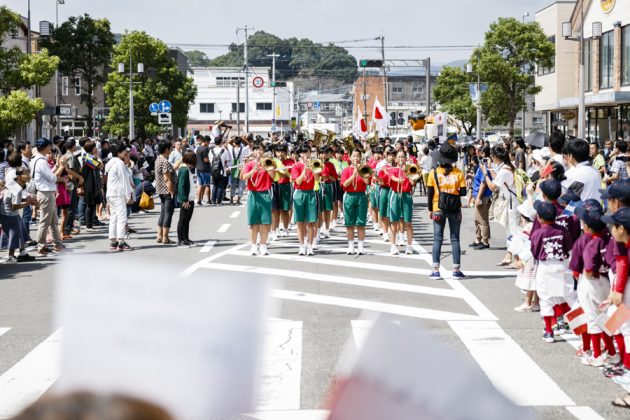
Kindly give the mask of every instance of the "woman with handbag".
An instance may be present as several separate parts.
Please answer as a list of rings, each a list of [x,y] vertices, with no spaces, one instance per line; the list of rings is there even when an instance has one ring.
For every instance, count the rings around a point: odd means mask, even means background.
[[[514,175],[515,169],[510,159],[509,153],[506,148],[501,145],[497,145],[491,149],[492,169],[487,169],[483,164],[481,169],[485,177],[484,181],[486,185],[493,193],[491,212],[493,220],[505,227],[509,237],[513,232],[518,229],[520,218],[518,207],[519,203],[516,197],[515,186],[515,179]],[[502,261],[496,265],[500,266],[511,266],[512,262],[512,254],[508,251]]]
[[[462,221],[461,202],[461,197],[466,196],[466,183],[464,173],[458,168],[454,166],[458,159],[457,147],[445,143],[440,149],[437,158],[438,166],[429,173],[427,187],[429,218],[433,221],[434,237],[432,252],[432,259],[433,271],[430,276],[431,279],[440,280],[440,257],[446,223],[448,221],[452,248],[453,268],[453,278],[459,279],[466,278],[460,269],[461,259],[460,236],[460,229]]]

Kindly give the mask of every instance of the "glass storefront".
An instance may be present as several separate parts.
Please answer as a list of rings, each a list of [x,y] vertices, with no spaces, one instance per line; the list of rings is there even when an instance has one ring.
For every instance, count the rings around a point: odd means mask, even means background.
[[[603,107],[587,108],[586,130],[587,136],[590,141],[596,141],[601,144],[610,139],[614,141],[618,139],[630,140],[630,103],[612,107]]]

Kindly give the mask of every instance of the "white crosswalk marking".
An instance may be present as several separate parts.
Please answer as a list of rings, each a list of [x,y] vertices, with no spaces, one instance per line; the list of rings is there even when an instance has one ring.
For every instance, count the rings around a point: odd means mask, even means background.
[[[238,218],[241,212],[239,211],[234,211],[230,216],[230,218]]]
[[[55,381],[58,377],[61,330],[57,330],[22,359],[0,376],[0,419],[10,418],[42,395]]]
[[[199,251],[201,253],[206,253],[210,252],[216,243],[216,241],[208,240],[204,245]]]
[[[227,232],[231,225],[229,224],[222,224],[219,228],[217,232],[219,233],[223,233]]]
[[[12,328],[0,328],[0,336],[1,336],[9,331]]]

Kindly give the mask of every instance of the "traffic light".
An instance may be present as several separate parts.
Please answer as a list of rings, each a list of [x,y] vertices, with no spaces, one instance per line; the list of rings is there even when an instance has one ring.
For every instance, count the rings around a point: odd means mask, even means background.
[[[363,59],[361,59],[359,63],[361,68],[379,68],[383,67],[383,60]]]
[[[287,82],[285,81],[275,81],[277,82],[272,81],[271,83],[271,87],[287,87]]]
[[[391,112],[390,115],[390,123],[392,126],[396,126],[397,124],[396,112]]]

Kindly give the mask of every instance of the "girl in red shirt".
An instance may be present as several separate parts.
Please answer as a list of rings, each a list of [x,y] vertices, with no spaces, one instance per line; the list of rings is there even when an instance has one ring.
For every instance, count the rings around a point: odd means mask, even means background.
[[[348,246],[346,254],[350,255],[355,253],[354,246],[355,226],[358,234],[358,247],[356,253],[359,255],[365,255],[364,243],[365,237],[365,228],[367,220],[368,202],[366,191],[367,185],[364,179],[359,176],[358,170],[361,160],[361,152],[355,148],[351,154],[350,160],[352,165],[343,170],[341,177],[341,186],[345,192],[343,201],[344,213],[344,220],[347,232]]]

